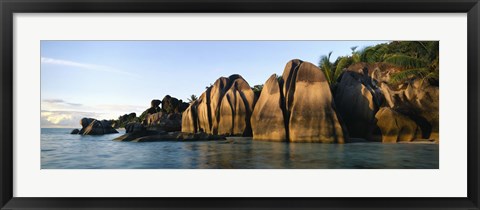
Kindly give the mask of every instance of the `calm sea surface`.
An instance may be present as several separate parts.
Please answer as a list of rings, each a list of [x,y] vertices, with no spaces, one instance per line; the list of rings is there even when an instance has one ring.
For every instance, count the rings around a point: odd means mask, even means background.
[[[176,141],[162,142],[148,142],[140,143],[111,141],[116,137],[123,134],[125,130],[119,130],[120,133],[100,136],[85,136],[68,134],[73,129],[43,128],[41,132],[41,169],[128,169],[132,168],[145,169],[236,169],[289,169],[298,168],[327,169],[340,168],[347,169],[370,168],[382,169],[389,168],[423,168],[430,169],[439,167],[439,145],[433,144],[392,144],[370,143],[330,144],[308,143],[288,143],[253,141],[246,139],[233,139],[217,141],[180,142]]]

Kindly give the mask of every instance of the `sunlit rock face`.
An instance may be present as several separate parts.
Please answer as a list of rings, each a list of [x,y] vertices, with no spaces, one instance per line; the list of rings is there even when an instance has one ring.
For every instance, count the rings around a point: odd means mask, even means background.
[[[210,98],[209,102],[211,121],[211,133],[216,134],[218,134],[218,126],[220,119],[220,105],[223,97],[228,89],[229,78],[223,77],[219,77],[221,78],[217,79],[211,88],[210,93]]]
[[[199,99],[190,105],[184,113],[182,119],[187,121],[182,122],[182,132],[192,133],[199,132],[204,132],[208,134],[221,135],[251,136],[250,118],[256,99],[252,90],[248,83],[239,75],[231,75],[229,78],[221,77],[199,97]]]
[[[273,74],[265,83],[262,91],[258,100],[256,104],[252,115],[251,122],[254,140],[281,141],[287,141],[287,135],[285,126],[284,109],[282,109],[282,105],[283,101],[279,81],[278,83],[277,75]]]
[[[188,108],[182,113],[182,126],[181,128],[182,132],[191,133],[195,133],[198,131],[198,127],[197,122],[198,122],[197,113],[198,100],[193,102],[192,102]]]
[[[299,66],[295,76],[295,83],[291,84],[288,93],[294,97],[289,98],[287,109],[289,110],[289,136],[290,142],[313,142],[340,143],[344,143],[344,135],[339,121],[336,114],[328,82],[327,82],[323,73],[319,68],[312,64],[307,62],[303,62]]]
[[[343,143],[345,143],[345,135],[336,113],[335,108],[329,86],[322,71],[313,64],[296,59],[287,63],[280,81],[273,81],[275,76],[270,77],[260,95],[259,101],[254,109],[254,113],[252,119],[253,138],[257,140],[273,140],[278,141],[301,142]],[[275,110],[274,114],[267,112]],[[269,126],[264,122],[270,122]],[[284,132],[280,131],[283,127]]]
[[[391,109],[386,107],[382,107],[376,114],[375,116],[377,120],[377,125],[381,132],[382,138],[382,142],[387,143],[405,142],[409,142],[419,137],[421,131],[415,122],[409,118]]]
[[[209,106],[208,100],[209,101],[210,92],[211,88],[209,88],[199,97],[198,101],[197,112],[197,120],[198,130],[204,132],[209,132],[211,129],[211,118]]]
[[[385,84],[381,84],[381,89],[385,99],[385,106],[390,108],[412,119],[421,129],[421,138],[439,142],[439,90],[438,86],[432,86],[427,82],[417,79],[408,84],[404,85],[399,88],[392,87]]]
[[[256,103],[254,92],[246,81],[240,76],[235,74],[236,78],[231,78],[233,79],[232,83],[230,87],[223,98],[220,105],[219,112],[220,118],[218,126],[218,134],[223,135],[228,135],[251,136],[251,130],[250,119],[254,104]]]

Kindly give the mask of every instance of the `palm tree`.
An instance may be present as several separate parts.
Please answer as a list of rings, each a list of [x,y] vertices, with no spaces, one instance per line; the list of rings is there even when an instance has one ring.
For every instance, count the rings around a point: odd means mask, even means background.
[[[352,52],[352,56],[351,56],[353,60],[354,64],[355,63],[361,62],[361,52],[356,51],[356,49],[359,47],[357,46],[354,46],[350,47],[350,48]]]
[[[367,47],[361,51],[360,58],[361,62],[370,63],[381,62],[384,60],[384,56],[387,54],[388,54],[389,49],[388,44],[381,44],[379,45]]]
[[[324,73],[327,80],[329,84],[332,84],[333,77],[332,73],[333,65],[330,61],[331,54],[334,52],[330,51],[328,55],[325,55],[321,56],[319,63],[319,66],[320,68],[323,72]]]
[[[335,69],[331,83],[332,85],[336,83],[338,79],[344,70],[353,63],[354,63],[353,58],[348,56],[341,56],[339,57],[338,57],[334,64],[335,68],[333,69]]]
[[[416,78],[422,78],[422,80],[427,80],[435,82],[438,82],[439,74],[439,42],[426,42],[416,41],[411,44],[410,48],[413,48],[413,53],[409,54],[411,55],[401,53],[385,54],[383,62],[389,63],[403,68],[404,70],[400,72],[396,73],[391,76],[390,82],[395,83],[399,83],[404,82],[409,79]]]
[[[188,98],[187,99],[189,103],[191,103],[197,100],[199,98],[195,95],[193,94]]]

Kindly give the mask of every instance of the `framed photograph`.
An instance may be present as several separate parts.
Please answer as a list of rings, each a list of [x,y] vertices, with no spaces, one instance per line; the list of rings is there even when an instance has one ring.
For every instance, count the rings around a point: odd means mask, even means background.
[[[1,126],[0,209],[271,209],[275,208],[296,209],[478,209],[478,114],[479,0],[455,1],[451,0],[417,1],[283,1],[279,0],[253,1],[120,1],[6,1],[1,1]]]

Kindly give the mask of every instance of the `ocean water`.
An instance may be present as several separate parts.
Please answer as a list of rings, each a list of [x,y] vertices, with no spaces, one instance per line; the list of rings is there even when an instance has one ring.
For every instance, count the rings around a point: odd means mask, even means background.
[[[69,134],[72,129],[56,128],[41,128],[41,169],[48,169],[365,169],[439,169],[439,144],[394,144],[368,143],[332,144],[310,143],[289,143],[254,141],[243,138],[236,138],[219,141],[195,141],[183,142],[175,141],[134,143],[136,142],[117,142],[111,140],[123,134],[125,130],[119,130],[120,134],[113,134],[98,136],[86,136]]]

